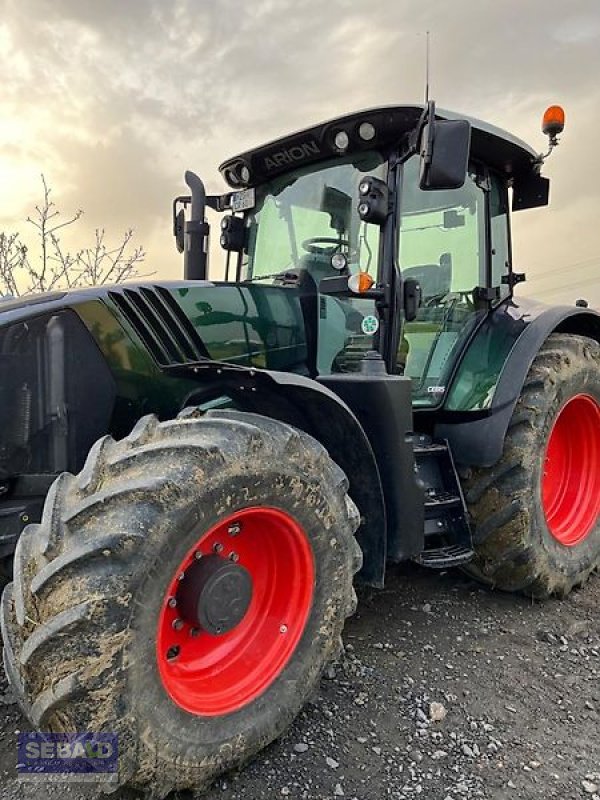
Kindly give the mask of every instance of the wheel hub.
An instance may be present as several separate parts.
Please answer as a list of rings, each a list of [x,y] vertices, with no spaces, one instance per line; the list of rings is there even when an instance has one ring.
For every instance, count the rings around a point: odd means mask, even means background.
[[[196,540],[178,564],[166,587],[157,622],[156,653],[159,672],[164,689],[178,706],[199,716],[219,716],[237,711],[266,691],[290,661],[301,639],[311,610],[315,585],[315,565],[310,541],[300,524],[284,511],[271,507],[248,507],[223,518],[207,531],[199,531]]]
[[[249,572],[241,565],[215,554],[203,557],[190,566],[180,583],[180,587],[176,595],[177,604],[182,618],[189,623],[215,636],[223,635],[234,629],[244,618],[252,600],[252,579]]]

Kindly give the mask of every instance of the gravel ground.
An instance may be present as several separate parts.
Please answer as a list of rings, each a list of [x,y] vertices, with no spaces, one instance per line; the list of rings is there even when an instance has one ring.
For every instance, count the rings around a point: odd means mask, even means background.
[[[465,798],[600,799],[600,576],[566,600],[541,604],[484,589],[457,572],[433,573],[411,566],[391,569],[385,591],[361,591],[358,614],[347,624],[344,659],[327,672],[316,695],[287,734],[241,773],[225,777],[205,796],[207,800],[324,798],[461,800]],[[18,783],[15,777],[15,734],[28,726],[12,701],[3,675],[0,687],[0,798],[91,800],[98,795],[92,786]],[[136,794],[120,792],[115,798],[131,800]]]

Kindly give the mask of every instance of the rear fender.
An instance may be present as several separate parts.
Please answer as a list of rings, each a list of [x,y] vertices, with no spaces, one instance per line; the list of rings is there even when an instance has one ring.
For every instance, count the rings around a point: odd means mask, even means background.
[[[530,368],[540,349],[551,334],[556,332],[582,335],[600,342],[600,313],[587,309],[560,306],[546,309],[528,323],[516,340],[505,362],[497,384],[490,410],[483,416],[471,421],[464,421],[454,424],[449,420],[435,426],[435,432],[438,437],[448,439],[457,464],[480,467],[491,467],[501,458],[505,439],[510,421]]]

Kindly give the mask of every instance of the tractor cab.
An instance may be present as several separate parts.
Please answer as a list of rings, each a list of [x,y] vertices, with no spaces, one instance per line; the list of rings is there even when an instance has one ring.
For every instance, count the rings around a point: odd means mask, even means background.
[[[309,348],[315,355],[307,371],[315,377],[360,371],[365,352],[378,351],[389,374],[404,374],[412,379],[414,406],[423,408],[440,407],[448,393],[453,370],[477,326],[510,295],[521,277],[512,270],[509,215],[510,191],[514,210],[548,204],[548,181],[539,174],[543,159],[524,142],[483,122],[437,110],[432,102],[426,106],[401,106],[375,109],[342,117],[302,131],[229,159],[219,169],[232,191],[222,196],[204,197],[200,179],[188,173],[193,196],[175,201],[175,230],[180,250],[185,252],[187,277],[215,279],[222,267],[213,267],[207,277],[208,229],[203,213],[204,204],[222,213],[220,243],[226,254],[224,281],[239,286],[276,287],[299,296]],[[186,223],[180,204],[192,203],[195,195],[201,216]]]

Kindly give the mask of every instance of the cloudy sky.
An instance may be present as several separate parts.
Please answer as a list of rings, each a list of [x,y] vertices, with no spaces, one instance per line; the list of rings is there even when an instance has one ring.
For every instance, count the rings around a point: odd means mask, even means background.
[[[540,131],[540,116],[547,105],[560,102],[566,109],[567,125],[563,140],[544,171],[553,180],[551,208],[520,213],[514,223],[516,266],[531,278],[526,291],[550,302],[586,296],[600,308],[600,0],[452,0],[245,0],[0,0],[0,231],[23,230],[23,220],[39,197],[41,171],[45,174],[63,211],[86,210],[70,242],[75,247],[88,243],[95,227],[103,226],[114,240],[131,225],[148,252],[148,268],[165,278],[180,276],[183,266],[170,237],[170,202],[183,189],[182,172],[191,167],[203,176],[210,191],[223,190],[216,167],[227,156],[288,131],[359,108],[383,104],[421,101],[423,93],[424,30],[432,31],[432,94],[440,106],[478,116],[514,132],[541,150],[546,146]]]

